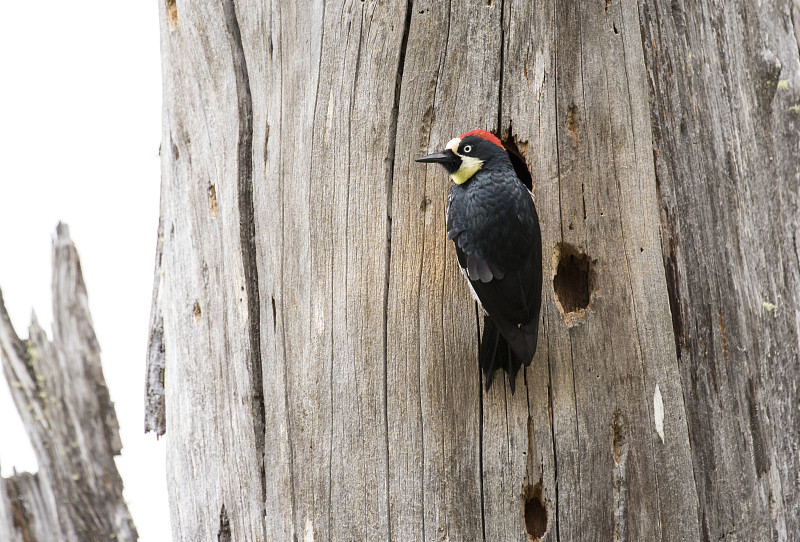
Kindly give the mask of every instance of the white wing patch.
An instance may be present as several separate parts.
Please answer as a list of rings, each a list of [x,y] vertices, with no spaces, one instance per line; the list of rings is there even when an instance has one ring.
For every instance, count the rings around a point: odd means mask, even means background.
[[[482,309],[482,304],[475,291],[470,281],[469,276],[466,269],[459,264],[459,269],[466,280],[468,286],[471,294],[473,298],[478,304]],[[446,224],[449,213],[449,209],[452,199],[452,194],[450,194],[447,199],[446,212]]]
[[[466,269],[465,269],[459,265],[459,268],[466,281],[473,299],[477,302],[479,306],[483,309],[482,304],[475,291],[470,280]]]

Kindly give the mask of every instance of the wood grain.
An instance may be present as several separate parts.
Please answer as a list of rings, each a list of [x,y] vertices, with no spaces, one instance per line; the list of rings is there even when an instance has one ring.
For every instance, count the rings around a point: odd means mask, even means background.
[[[654,1],[642,5],[642,35],[652,103],[653,149],[660,199],[662,248],[692,450],[692,466],[699,502],[698,519],[704,539],[795,540],[800,532],[800,460],[800,412],[797,407],[800,329],[800,268],[799,253],[800,131],[800,50],[797,31],[800,26],[796,2],[780,2],[757,8],[743,1],[723,10],[705,10],[691,3]]]
[[[123,485],[114,460],[121,450],[118,421],[104,380],[100,357],[100,350],[89,313],[87,289],[84,283],[78,255],[66,225],[59,223],[53,245],[53,340],[49,339],[34,316],[26,340],[21,340],[13,329],[0,292],[0,346],[4,374],[37,458],[39,470],[36,474],[20,473],[0,481],[0,541],[72,542],[113,539],[134,542],[138,536],[122,495]]]
[[[251,246],[246,185],[250,183],[251,130],[252,108],[236,12],[231,1],[219,4],[178,3],[175,28],[166,21],[166,6],[162,4],[162,49],[164,57],[165,109],[162,140],[162,173],[161,220],[163,235],[161,266],[163,273],[159,290],[163,328],[166,435],[169,440],[167,458],[173,540],[209,539],[221,532],[223,522],[237,539],[255,540],[264,538],[263,417],[258,349],[251,330],[259,323],[250,297],[258,290],[245,268]]]
[[[778,433],[776,420],[796,427],[796,411],[788,402],[797,382],[797,288],[796,195],[797,52],[789,4],[758,13],[698,3],[691,15],[679,1],[529,2],[518,0],[471,0],[466,2],[318,0],[310,3],[230,1],[214,8],[189,2],[161,6],[165,105],[162,205],[163,249],[152,328],[163,318],[172,514],[176,541],[227,535],[233,540],[541,540],[709,540],[740,533],[747,539],[790,539],[798,504],[796,432]],[[501,379],[483,395],[477,358],[478,316],[444,233],[445,173],[412,162],[473,127],[494,130],[527,162],[542,226],[545,280],[540,349],[513,394]],[[566,315],[552,288],[560,254],[572,251],[590,260],[589,307]],[[739,360],[725,387],[708,376],[721,367],[709,350],[714,344],[725,360]],[[767,45],[755,30],[746,31],[738,14],[766,29],[783,25]],[[722,88],[706,60],[710,52],[724,59]],[[757,291],[775,310],[744,295]],[[785,183],[765,184],[762,170]],[[742,141],[771,141],[765,149]],[[779,238],[778,252],[763,248]],[[721,53],[723,35],[733,48]]]

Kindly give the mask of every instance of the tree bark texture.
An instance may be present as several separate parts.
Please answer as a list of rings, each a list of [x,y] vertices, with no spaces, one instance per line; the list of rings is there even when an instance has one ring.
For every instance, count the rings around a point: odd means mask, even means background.
[[[150,362],[165,365],[164,406],[157,389],[147,427],[160,432],[157,418],[166,420],[174,540],[246,540],[793,540],[800,531],[799,418],[800,271],[798,233],[800,78],[797,5],[787,1],[757,8],[744,2],[620,1],[576,2],[496,0],[457,2],[332,1],[207,3],[167,0],[161,11],[164,100],[161,228],[154,301]],[[501,378],[483,394],[478,363],[478,316],[445,234],[444,207],[449,183],[444,173],[412,162],[473,127],[493,130],[526,162],[531,174],[543,235],[545,280],[539,350],[515,395]]]
[[[70,238],[67,226],[59,223],[53,245],[53,341],[49,340],[34,316],[27,340],[21,340],[13,329],[0,292],[0,345],[4,373],[30,439],[39,464],[39,472],[35,474],[21,473],[0,481],[0,540],[11,542],[75,542],[109,540],[136,542],[138,536],[123,497],[123,485],[114,460],[121,450],[118,421],[104,379],[100,358],[100,351],[89,312],[88,299],[77,252]]]

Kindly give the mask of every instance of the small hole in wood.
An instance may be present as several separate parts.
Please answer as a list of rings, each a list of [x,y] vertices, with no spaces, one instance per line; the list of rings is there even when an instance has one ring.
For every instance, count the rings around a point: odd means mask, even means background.
[[[193,314],[196,322],[199,323],[200,320],[202,315],[201,308],[199,303],[200,302],[196,300],[193,307]]]
[[[542,495],[542,484],[540,480],[533,488],[528,487],[525,492],[524,501],[524,519],[527,536],[530,542],[540,542],[548,530],[548,511]]]
[[[421,201],[420,206],[420,212],[425,212],[425,211],[431,202],[430,198],[426,196],[424,196]]]
[[[575,147],[577,147],[579,139],[578,136],[579,120],[579,116],[577,106],[573,103],[571,103],[568,108],[567,115],[567,129]]]
[[[208,192],[211,219],[215,219],[217,217],[218,209],[217,199],[216,194],[216,190],[214,185],[209,185]]]
[[[177,4],[177,0],[166,0],[166,12],[167,20],[169,27],[171,31],[175,31],[177,28],[178,19]]]
[[[556,298],[563,313],[575,313],[588,309],[594,285],[594,264],[587,255],[580,252],[576,247],[566,244],[559,244],[556,248],[556,271],[553,282]]]

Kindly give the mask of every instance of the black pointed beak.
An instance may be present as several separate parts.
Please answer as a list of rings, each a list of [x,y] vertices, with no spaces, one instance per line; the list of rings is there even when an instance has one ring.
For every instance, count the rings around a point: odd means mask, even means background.
[[[446,149],[445,151],[424,156],[416,159],[416,162],[429,163],[438,163],[441,165],[451,174],[457,171],[460,167],[462,163],[462,159],[450,149]]]
[[[415,159],[416,162],[427,163],[444,163],[448,162],[452,160],[454,156],[452,151],[448,151],[431,154]]]

